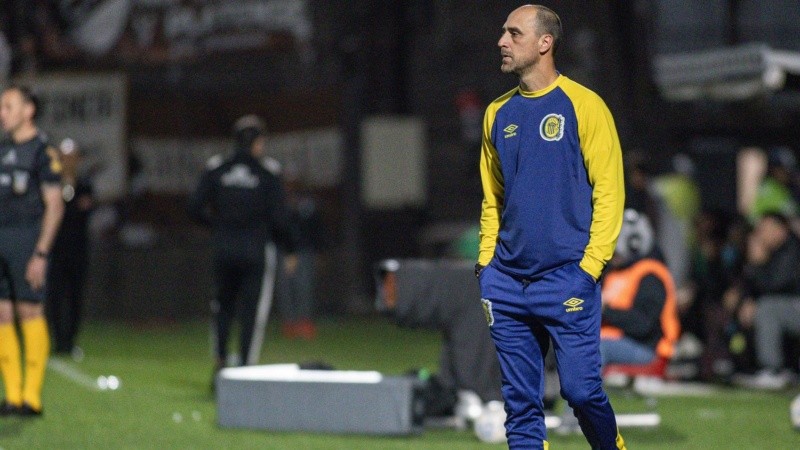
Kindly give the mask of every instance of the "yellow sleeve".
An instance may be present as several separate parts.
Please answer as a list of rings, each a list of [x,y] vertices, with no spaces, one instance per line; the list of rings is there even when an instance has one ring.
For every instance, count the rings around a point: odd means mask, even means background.
[[[496,109],[491,104],[484,117],[480,162],[480,170],[483,193],[483,197],[480,224],[480,242],[478,263],[482,265],[488,265],[494,255],[499,230],[504,198],[504,184],[499,157],[496,149],[492,143],[490,137],[491,131],[495,117]]]
[[[621,226],[625,200],[624,181],[621,148],[613,118],[605,103],[592,92],[591,97],[582,102],[582,107],[577,110],[581,148],[588,175],[589,181],[593,188],[592,198],[593,212],[589,240],[580,265],[583,269],[597,279],[608,261],[612,257]]]

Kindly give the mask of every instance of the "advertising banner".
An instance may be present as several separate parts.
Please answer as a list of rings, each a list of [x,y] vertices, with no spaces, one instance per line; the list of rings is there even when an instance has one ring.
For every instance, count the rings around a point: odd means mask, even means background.
[[[18,80],[19,83],[29,85],[40,99],[39,113],[37,120],[38,127],[47,134],[50,143],[56,147],[63,138],[72,138],[83,152],[87,166],[92,170],[96,196],[100,201],[113,200],[125,195],[127,174],[126,143],[127,80],[123,74],[112,73],[108,74],[43,74]]]

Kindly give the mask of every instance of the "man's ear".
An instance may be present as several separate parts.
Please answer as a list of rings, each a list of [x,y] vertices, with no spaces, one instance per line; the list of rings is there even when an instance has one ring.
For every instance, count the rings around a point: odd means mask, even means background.
[[[552,47],[554,40],[553,36],[549,34],[543,34],[539,39],[539,53],[543,55],[552,49]]]
[[[32,120],[33,120],[35,113],[35,107],[32,103],[28,102],[24,102],[26,103],[23,103],[23,112],[25,116],[26,117]]]

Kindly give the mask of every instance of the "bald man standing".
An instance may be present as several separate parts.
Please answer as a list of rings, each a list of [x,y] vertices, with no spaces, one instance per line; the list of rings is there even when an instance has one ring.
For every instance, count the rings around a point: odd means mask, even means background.
[[[599,278],[614,249],[622,221],[624,198],[621,149],[613,118],[600,96],[556,71],[554,56],[562,36],[561,21],[556,13],[540,5],[524,5],[509,14],[498,43],[502,59],[501,72],[517,74],[520,84],[488,105],[484,120],[480,168],[484,197],[482,205],[480,251],[476,268],[483,304],[502,369],[508,446],[513,449],[548,449],[542,398],[544,379],[544,358],[552,340],[561,384],[561,393],[573,409],[585,436],[593,449],[625,449],[625,444],[617,429],[615,416],[601,381],[600,336],[601,304]]]

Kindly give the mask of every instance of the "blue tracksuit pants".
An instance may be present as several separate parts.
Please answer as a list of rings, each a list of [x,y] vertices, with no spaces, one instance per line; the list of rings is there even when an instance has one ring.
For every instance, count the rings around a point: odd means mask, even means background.
[[[614,413],[602,386],[601,373],[601,359],[599,350],[601,311],[600,285],[575,262],[561,267],[536,280],[523,280],[510,276],[489,264],[482,272],[480,278],[482,301],[500,362],[502,373],[502,390],[507,415],[506,430],[509,449],[545,449],[546,435],[542,397],[544,386],[544,357],[552,339],[561,385],[561,394],[573,409],[585,436],[593,449],[624,449],[624,443],[618,433]]]

